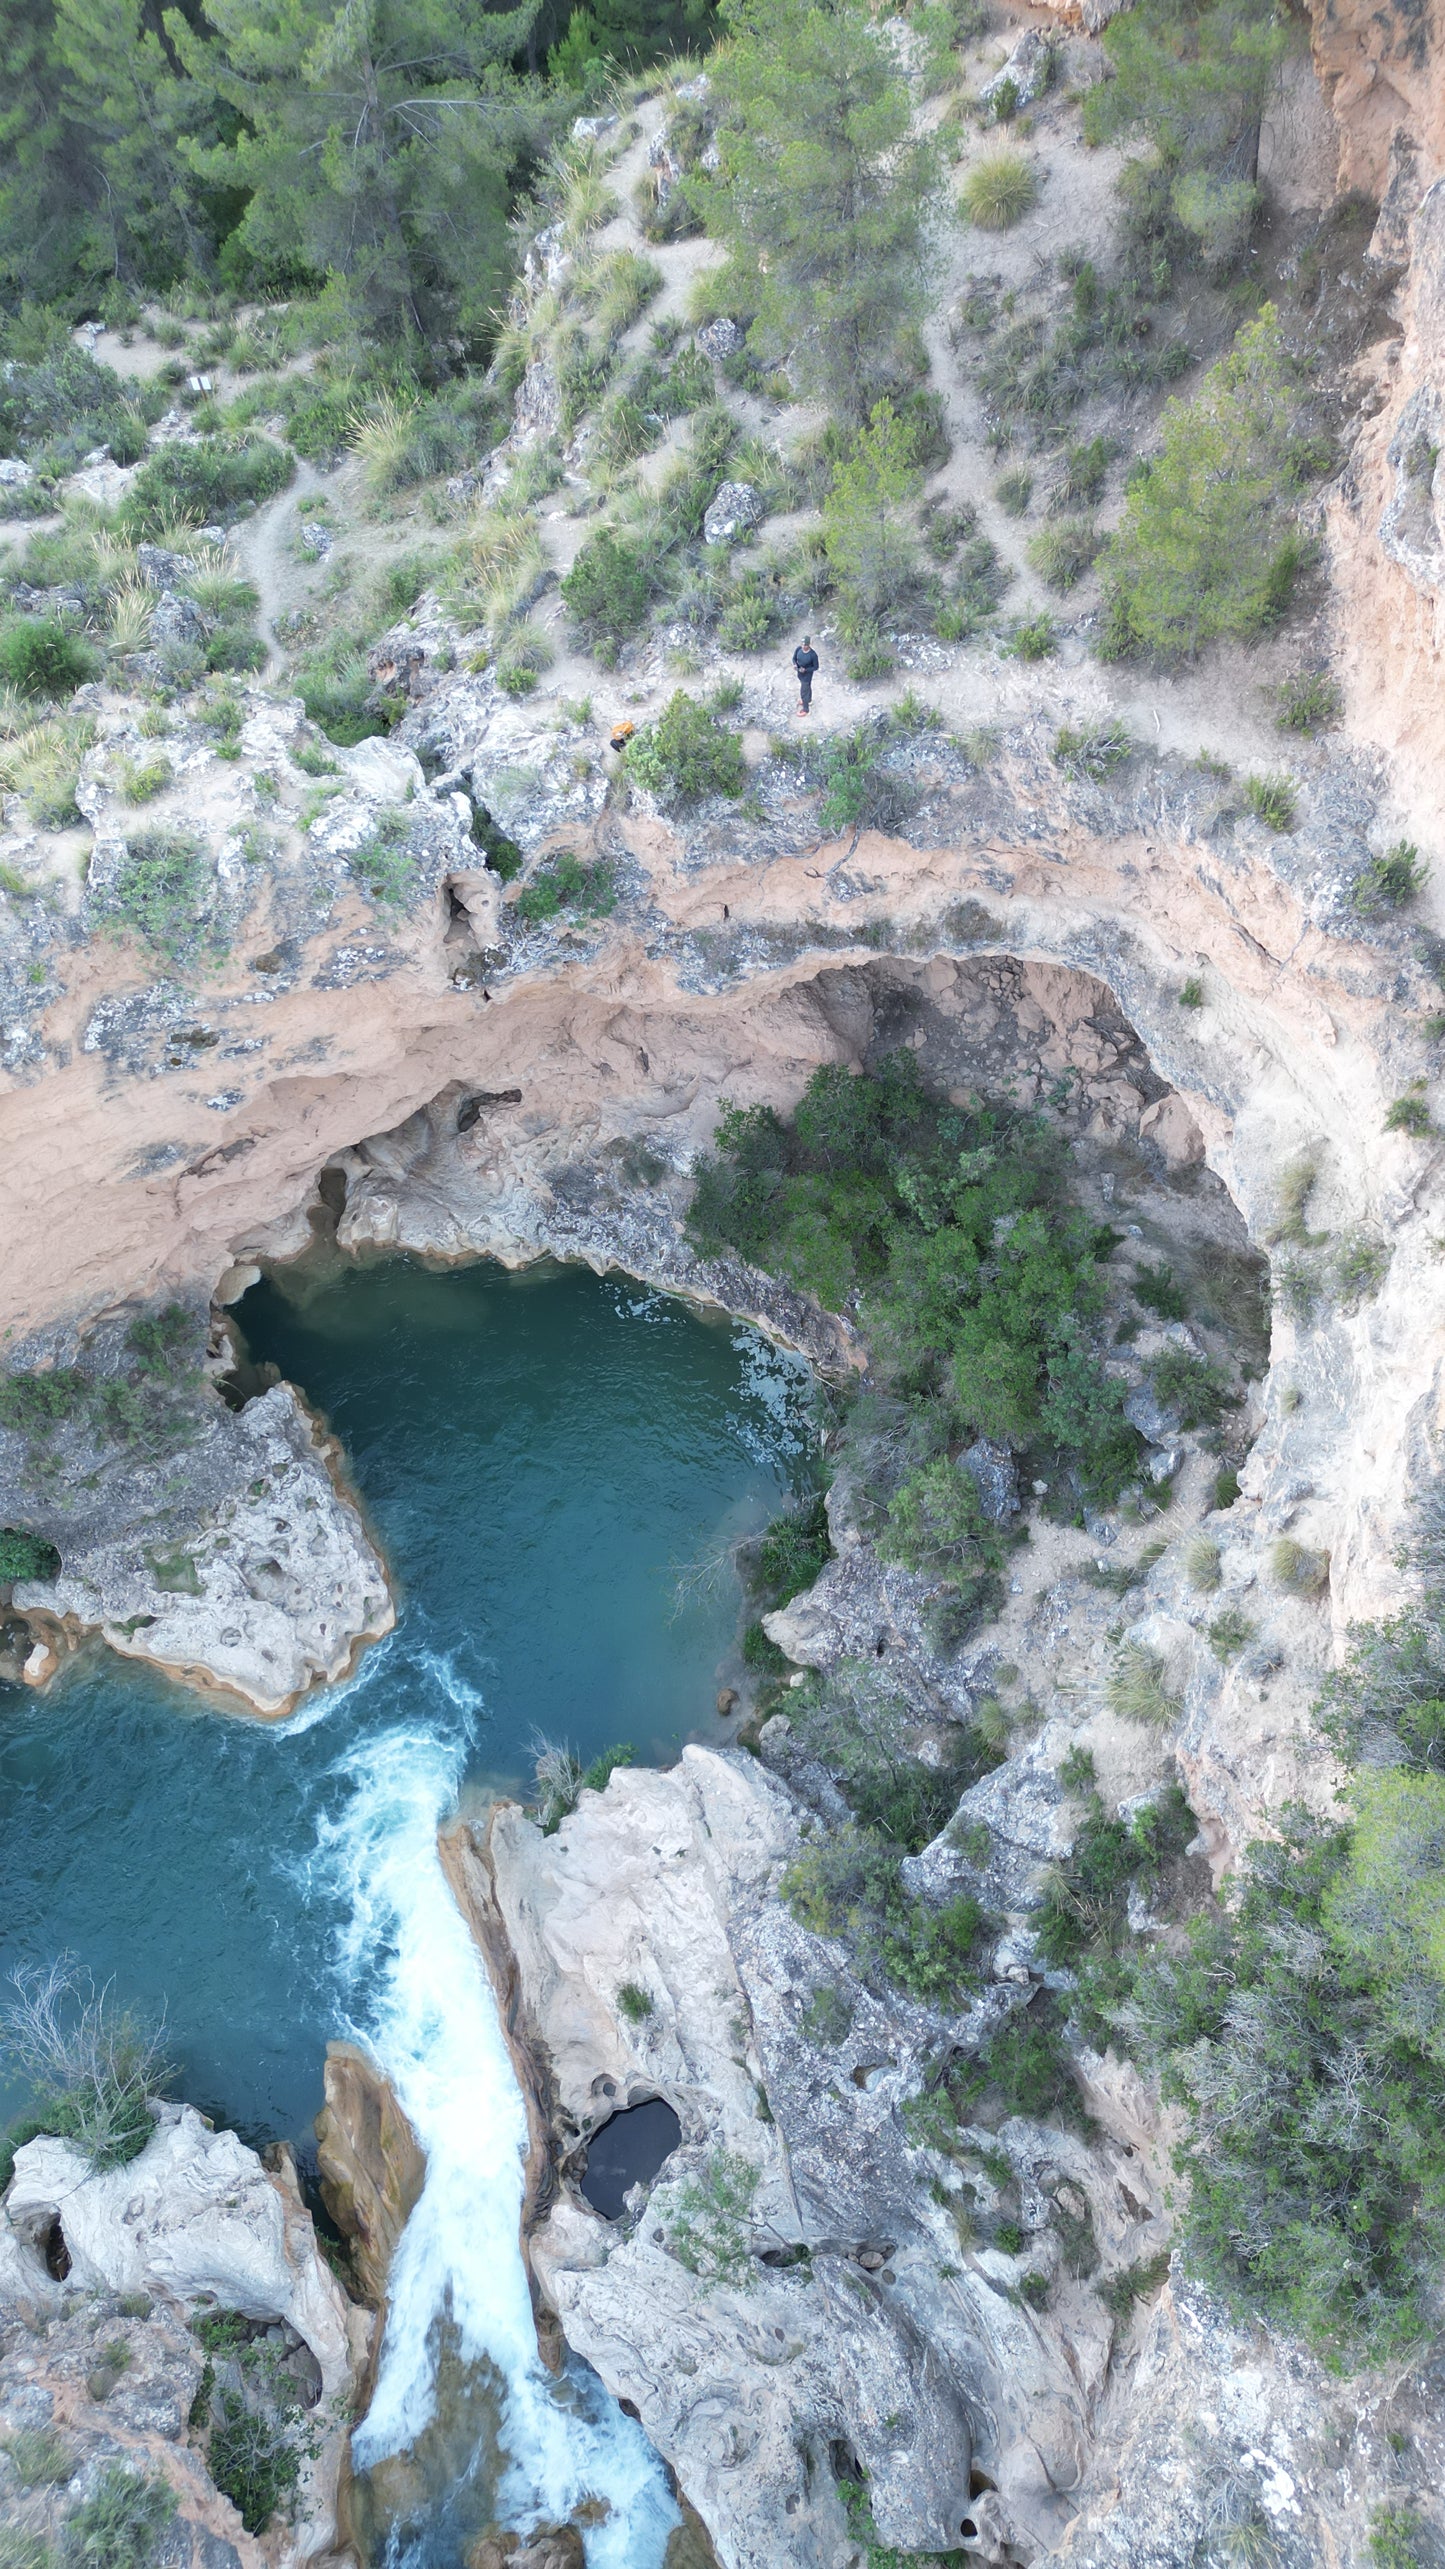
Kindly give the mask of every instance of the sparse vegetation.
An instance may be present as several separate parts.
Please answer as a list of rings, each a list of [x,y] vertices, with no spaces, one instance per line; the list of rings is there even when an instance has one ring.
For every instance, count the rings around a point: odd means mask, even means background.
[[[97,1990],[89,1975],[65,1956],[47,1967],[19,1966],[10,1976],[11,1997],[0,2002],[0,2052],[31,2088],[33,2100],[26,2138],[45,2131],[72,2141],[97,2170],[123,2165],[142,2151],[154,2128],[152,2106],[162,2093],[168,2076],[162,2029],[144,2026],[115,2004],[109,1984]]]
[[[529,926],[540,925],[563,914],[582,919],[608,916],[615,905],[616,889],[612,868],[606,858],[584,862],[571,850],[561,850],[544,860],[517,892],[512,905],[515,915]]]
[[[1161,1729],[1171,1726],[1179,1718],[1181,1703],[1168,1691],[1164,1661],[1157,1653],[1138,1643],[1126,1641],[1117,1649],[1106,1686],[1106,1699],[1110,1710],[1125,1719]]]
[[[1038,182],[1034,166],[1021,152],[1003,148],[982,157],[967,171],[960,193],[960,209],[975,228],[996,231],[1013,228],[1030,211],[1037,200]]]
[[[628,1981],[620,1985],[617,1993],[619,2011],[629,2024],[639,2027],[654,2015],[654,2001],[646,1989],[634,1982]]]
[[[1324,671],[1314,670],[1301,673],[1283,682],[1278,691],[1276,721],[1281,730],[1311,735],[1334,726],[1341,717],[1343,700],[1340,688]]]
[[[176,2498],[163,2478],[136,2471],[119,2462],[105,2463],[89,2496],[71,2512],[64,2526],[63,2553],[65,2569],[153,2569],[176,2513]]]
[[[1406,907],[1425,889],[1430,870],[1414,843],[1401,839],[1384,854],[1372,860],[1355,882],[1352,894],[1353,907],[1365,918]]]
[[[1128,761],[1134,745],[1126,730],[1118,723],[1099,723],[1061,726],[1054,739],[1052,754],[1055,762],[1065,773],[1099,782]]]
[[[701,2170],[683,2180],[672,2199],[666,2241],[668,2252],[688,2271],[708,2283],[746,2290],[757,2281],[752,2245],[753,2208],[760,2179],[760,2169],[738,2153],[720,2149],[712,2152]]]
[[[222,948],[210,909],[214,880],[210,863],[197,838],[183,832],[152,831],[137,834],[126,842],[103,889],[91,896],[98,922],[112,935],[133,934],[156,956],[169,963],[217,957]]]
[[[1243,787],[1244,800],[1251,812],[1270,830],[1281,834],[1291,832],[1296,824],[1296,796],[1292,781],[1286,776],[1275,774],[1266,776],[1252,775],[1245,779]]]

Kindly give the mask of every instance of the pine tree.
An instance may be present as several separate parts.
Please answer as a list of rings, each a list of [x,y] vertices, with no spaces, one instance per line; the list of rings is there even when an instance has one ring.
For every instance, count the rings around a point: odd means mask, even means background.
[[[227,251],[230,272],[276,283],[300,275],[337,282],[358,325],[403,340],[479,337],[504,296],[509,272],[508,213],[519,160],[539,136],[539,96],[509,68],[537,17],[538,0],[493,12],[474,0],[278,0],[214,0],[207,13],[215,34],[200,38],[168,14],[167,25],[188,68],[230,105],[239,121],[234,140],[191,149],[191,164],[209,183],[244,190],[249,201]]]
[[[1189,400],[1171,400],[1163,414],[1161,451],[1132,484],[1119,529],[1103,556],[1116,652],[1136,644],[1170,657],[1192,652],[1211,639],[1246,636],[1261,629],[1287,598],[1300,544],[1285,520],[1292,491],[1291,441],[1294,407],[1276,312],[1267,304]]]
[[[732,38],[711,64],[722,110],[719,170],[713,180],[691,182],[710,229],[728,243],[741,289],[755,314],[750,343],[760,355],[787,359],[800,391],[820,396],[841,417],[861,426],[882,394],[907,373],[907,326],[920,312],[926,281],[926,226],[939,188],[941,165],[935,143],[911,132],[911,98],[892,34],[857,0],[722,0],[722,16]]]
[[[827,557],[838,584],[845,636],[854,640],[872,630],[901,600],[919,570],[917,536],[905,511],[921,489],[922,477],[914,462],[915,442],[906,422],[900,420],[887,397],[876,404],[868,424],[858,432],[848,455],[836,466],[822,511]]]

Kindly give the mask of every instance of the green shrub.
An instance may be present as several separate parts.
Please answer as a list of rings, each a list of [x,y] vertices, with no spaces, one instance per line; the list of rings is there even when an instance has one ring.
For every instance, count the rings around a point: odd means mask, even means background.
[[[1324,672],[1316,670],[1299,674],[1283,682],[1278,691],[1277,727],[1282,730],[1310,735],[1333,726],[1340,720],[1343,703],[1340,687]]]
[[[756,1618],[746,1626],[741,1643],[741,1654],[745,1667],[759,1677],[776,1678],[785,1675],[789,1664],[783,1651],[768,1635],[761,1620]]]
[[[176,2514],[176,2498],[163,2478],[134,2472],[119,2462],[106,2463],[90,2496],[68,2516],[63,2533],[63,2553],[66,2569],[153,2569]]]
[[[159,2035],[115,2008],[108,1989],[96,1992],[87,1974],[64,1959],[45,1969],[23,1965],[11,1974],[12,1995],[0,2005],[0,2057],[25,2078],[34,2093],[33,2129],[68,2139],[100,2170],[126,2164],[141,2152],[154,2130],[153,2102],[161,2092],[167,2075]]]
[[[1067,1858],[1048,1877],[1036,1921],[1039,1952],[1052,1968],[1073,1968],[1087,1956],[1117,1952],[1129,1939],[1128,1896],[1133,1885],[1153,1885],[1178,1860],[1198,1830],[1185,1794],[1174,1784],[1156,1801],[1137,1809],[1128,1820],[1108,1813],[1096,1789],[1090,1786],[1083,1821]]]
[[[1436,2555],[1433,2540],[1428,2550],[1423,2547],[1429,2539],[1425,2522],[1412,2504],[1381,2506],[1373,2510],[1367,2548],[1370,2560],[1377,2569],[1424,2569],[1424,2563]]]
[[[135,805],[146,801],[167,788],[173,780],[173,773],[169,759],[161,755],[143,763],[125,762],[122,771],[122,790],[127,801]]]
[[[917,535],[909,512],[922,484],[915,433],[909,419],[887,398],[876,404],[868,420],[835,465],[823,507],[823,533],[828,563],[838,588],[844,639],[863,649],[876,642],[878,626],[899,608],[917,581],[919,565]]]
[[[7,2452],[22,2487],[61,2486],[69,2482],[77,2470],[77,2457],[73,2448],[50,2427],[15,2429],[3,2438],[3,2450]]]
[[[1058,633],[1054,620],[1046,611],[1034,617],[1016,622],[1005,639],[1003,647],[1006,656],[1017,658],[1026,662],[1037,662],[1049,656],[1057,649]]]
[[[1137,2302],[1158,2290],[1167,2279],[1171,2261],[1170,2250],[1164,2249],[1147,2259],[1138,2261],[1102,2280],[1098,2288],[1101,2299],[1118,2325],[1126,2325]]]
[[[1243,788],[1245,802],[1253,814],[1269,829],[1278,833],[1287,833],[1295,829],[1297,816],[1295,789],[1292,780],[1284,775],[1246,777]]]
[[[618,646],[632,637],[647,621],[656,585],[656,568],[639,546],[625,542],[605,527],[587,539],[578,552],[572,568],[560,582],[560,591],[575,624],[587,640]]]
[[[1208,1594],[1218,1589],[1221,1582],[1221,1557],[1219,1544],[1207,1535],[1199,1534],[1192,1538],[1185,1550],[1184,1567],[1191,1586],[1199,1594]]]
[[[1160,1404],[1177,1416],[1183,1430],[1217,1426],[1232,1396],[1223,1378],[1207,1362],[1183,1349],[1169,1348],[1151,1360],[1147,1368],[1150,1383]]]
[[[620,1985],[617,1996],[619,2010],[627,2022],[639,2026],[654,2015],[654,2002],[650,1994],[638,1984],[630,1981]]]
[[[769,1610],[776,1610],[815,1582],[832,1554],[825,1502],[820,1493],[804,1506],[772,1521],[759,1541],[756,1559],[756,1586],[767,1599]]]
[[[1117,1649],[1106,1686],[1106,1699],[1110,1710],[1120,1717],[1159,1728],[1169,1727],[1178,1719],[1181,1708],[1179,1701],[1167,1691],[1165,1665],[1158,1654],[1137,1643],[1125,1642]]]
[[[1418,1093],[1410,1093],[1391,1101],[1384,1119],[1384,1130],[1402,1132],[1413,1138],[1426,1139],[1436,1130],[1426,1098]]]
[[[1189,400],[1171,400],[1163,415],[1161,452],[1131,482],[1120,527],[1106,549],[1104,568],[1113,598],[1112,652],[1139,646],[1167,657],[1191,653],[1212,639],[1249,637],[1275,619],[1287,604],[1302,548],[1286,518],[1293,495],[1293,404],[1278,319],[1267,305]]]
[[[371,901],[379,907],[398,909],[405,907],[413,895],[418,881],[417,861],[410,842],[410,827],[404,812],[381,812],[377,817],[371,837],[346,855],[347,868]]]
[[[1281,1536],[1272,1545],[1270,1551],[1270,1573],[1280,1585],[1295,1595],[1312,1597],[1321,1593],[1329,1579],[1330,1557],[1328,1553],[1316,1553],[1289,1536]]]
[[[261,2535],[277,2513],[291,2514],[300,2476],[300,2457],[294,2443],[281,2424],[247,2406],[235,2391],[222,2392],[220,2417],[210,2432],[207,2458],[210,2475],[217,2488],[236,2506],[248,2534]]]
[[[1127,731],[1119,723],[1093,723],[1078,726],[1064,725],[1056,734],[1052,751],[1053,760],[1068,774],[1099,782],[1129,759],[1134,745]]]
[[[141,468],[122,503],[121,522],[129,534],[144,536],[167,530],[178,516],[189,516],[199,524],[224,521],[278,494],[294,478],[295,458],[287,449],[262,439],[204,437],[192,443],[178,442],[161,447]]]
[[[1227,1664],[1254,1638],[1256,1627],[1238,1608],[1229,1608],[1212,1620],[1207,1628],[1207,1636],[1214,1654]]]
[[[111,935],[133,934],[156,956],[172,964],[218,945],[208,912],[214,877],[205,851],[196,839],[183,833],[155,831],[130,838],[105,890],[94,897],[95,916]]]
[[[854,2009],[843,1990],[836,1983],[823,1982],[815,1985],[800,2014],[800,2026],[807,2039],[819,2048],[834,2048],[845,2040],[853,2024]]]
[[[1035,168],[1023,155],[1011,150],[1000,150],[987,155],[968,169],[960,193],[960,207],[967,220],[977,228],[997,231],[1014,227],[1034,206],[1039,192]]]
[[[1068,446],[1062,472],[1049,493],[1049,513],[1054,516],[1082,506],[1094,507],[1103,495],[1108,469],[1114,450],[1106,436],[1097,434],[1093,439]]]
[[[995,483],[994,497],[1010,517],[1019,518],[1025,514],[1031,502],[1034,486],[1032,475],[1022,468],[1012,468]]]
[[[1202,981],[1196,976],[1189,976],[1181,985],[1178,994],[1178,1004],[1189,1009],[1196,1009],[1205,1005],[1205,995]]]
[[[687,2177],[672,2200],[666,2238],[666,2249],[685,2269],[705,2282],[747,2289],[758,2279],[751,2244],[753,2207],[760,2179],[760,2170],[739,2154],[721,2149],[712,2152],[700,2173]]]
[[[1350,1916],[1351,1834],[1296,1812],[1282,1817],[1280,1842],[1253,1848],[1235,1906],[1196,1919],[1180,1952],[1161,1952],[1139,1976],[1127,2009],[1133,2046],[1160,2068],[1165,2096],[1183,2107],[1189,2122],[1181,2163],[1191,2182],[1184,2237],[1190,2260],[1214,2287],[1273,2324],[1296,2330],[1335,2360],[1384,2360],[1417,2343],[1425,2329],[1445,2239],[1445,2076],[1438,2061],[1400,2031],[1382,2002],[1377,1958],[1361,1946]]]
[[[736,798],[744,790],[747,774],[740,737],[726,726],[711,706],[678,690],[655,722],[641,727],[627,747],[628,771],[666,803],[685,805],[715,793]]]
[[[912,1473],[903,1483],[889,1505],[887,1525],[878,1542],[882,1557],[899,1561],[912,1570],[946,1578],[965,1610],[998,1610],[1002,1602],[1003,1541],[985,1520],[975,1483],[966,1469],[941,1455]]]
[[[1182,1321],[1187,1317],[1188,1299],[1170,1267],[1162,1263],[1157,1265],[1141,1264],[1132,1277],[1132,1290],[1137,1301],[1165,1321]]]
[[[514,914],[529,925],[541,924],[565,911],[577,917],[603,917],[615,907],[616,889],[611,867],[606,858],[584,863],[573,851],[565,850],[545,859],[514,899]]]
[[[99,659],[82,636],[50,619],[21,615],[0,619],[0,681],[23,696],[56,699],[67,698],[96,674]]]
[[[776,589],[758,572],[752,570],[734,583],[717,624],[717,641],[727,651],[750,652],[761,650],[777,637],[785,614]]]
[[[1029,560],[1047,587],[1063,593],[1073,589],[1091,566],[1099,553],[1103,539],[1091,521],[1073,518],[1048,526],[1031,539],[1027,548]]]
[[[1383,856],[1371,860],[1355,883],[1351,897],[1355,908],[1363,916],[1377,915],[1381,910],[1404,908],[1421,893],[1429,878],[1430,869],[1415,845],[1402,839],[1394,844]]]
[[[940,1906],[908,1892],[902,1880],[903,1851],[862,1828],[848,1825],[801,1854],[785,1871],[780,1890],[799,1921],[815,1933],[845,1941],[858,1974],[877,1989],[900,1988],[918,2000],[956,2010],[979,1981],[986,1922],[977,1901],[963,1894]]]
[[[19,1529],[4,1526],[0,1531],[0,1583],[12,1583],[29,1580],[52,1580],[60,1569],[60,1555],[54,1546],[43,1538]]]
[[[789,1127],[766,1110],[727,1111],[712,1155],[700,1161],[688,1230],[705,1255],[729,1246],[836,1308],[859,1307],[885,1380],[905,1383],[929,1442],[894,1482],[895,1489],[951,1440],[984,1432],[1048,1454],[1093,1490],[1117,1492],[1135,1468],[1140,1440],[1122,1417],[1123,1388],[1106,1376],[1088,1341],[1103,1304],[1099,1240],[1089,1220],[1067,1202],[1067,1153],[1046,1120],[993,1106],[968,1112],[942,1107],[922,1089],[908,1054],[896,1054],[862,1078],[832,1066],[816,1073]],[[973,1558],[969,1495],[947,1465],[902,1503],[894,1538],[939,1561],[953,1544]],[[964,1512],[950,1530],[938,1511]]]

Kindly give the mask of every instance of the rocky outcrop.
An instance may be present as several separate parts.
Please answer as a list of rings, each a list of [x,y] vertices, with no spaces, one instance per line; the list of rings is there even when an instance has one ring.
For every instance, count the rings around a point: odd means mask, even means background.
[[[368,2333],[316,2249],[313,2225],[294,2186],[269,2172],[233,2132],[214,2130],[192,2107],[161,2105],[154,2136],[137,2158],[113,2170],[94,2170],[73,2143],[47,2136],[28,2142],[16,2153],[15,2172],[5,2199],[5,2218],[13,2238],[36,2253],[31,2282],[39,2288],[42,2244],[55,2262],[57,2230],[70,2281],[81,2290],[161,2296],[182,2308],[215,2307],[292,2325],[318,2363],[324,2395],[334,2399],[347,2389]]]
[[[181,2449],[202,2384],[203,2352],[184,2324],[199,2314],[222,2312],[271,2326],[281,2362],[291,2346],[300,2399],[312,2412],[293,2522],[270,2547],[276,2569],[326,2553],[335,2540],[337,2486],[345,2450],[351,2398],[366,2358],[371,2323],[349,2303],[322,2257],[288,2157],[271,2173],[234,2133],[214,2129],[190,2106],[160,2105],[154,2135],[136,2159],[99,2171],[68,2141],[42,2136],[18,2150],[0,2221],[0,2327],[13,2323],[0,2358],[0,2417],[61,2429],[63,2449],[75,2452],[74,2497],[93,2486],[96,2465],[115,2457],[160,2470],[194,2528],[204,2569],[227,2569],[206,2545],[213,2524],[246,2569],[260,2556],[210,2483],[198,2452]],[[45,2353],[23,2361],[25,2328],[43,2339]],[[130,2323],[113,2336],[108,2323],[119,2313]]]
[[[425,2180],[426,2160],[388,2079],[356,2045],[334,2040],[327,2047],[324,2077],[325,2103],[315,2122],[322,2200],[350,2248],[352,2263],[363,2298],[376,2310],[383,2306],[391,2257]]]
[[[1087,2136],[1015,2117],[974,2138],[978,2171],[964,2187],[910,2107],[936,2051],[973,2042],[1017,2002],[1019,1971],[1007,1936],[998,1948],[993,1991],[952,2026],[894,1995],[880,2008],[837,1947],[806,1932],[776,1897],[780,1868],[800,1850],[800,1812],[780,1785],[748,1759],[690,1747],[669,1775],[621,1769],[549,1838],[504,1804],[477,1849],[513,1947],[528,2043],[545,2062],[559,2190],[528,2242],[539,2289],[614,2394],[631,2402],[708,2524],[723,2569],[839,2569],[858,2558],[836,2494],[836,2475],[863,2463],[882,2540],[996,2561],[1174,2569],[1203,2534],[1237,2522],[1294,2537],[1302,2558],[1359,2557],[1392,2471],[1386,2431],[1418,2437],[1422,2475],[1445,2446],[1428,2385],[1338,2380],[1305,2355],[1236,2326],[1205,2292],[1160,2278],[1170,2230],[1168,2137],[1138,2076],[1114,2059],[1083,2062]],[[588,2138],[608,2116],[650,2096],[664,2096],[682,2123],[682,2142],[616,2225],[587,2208],[573,2182]],[[1020,2204],[1020,2251],[977,2245],[968,2215],[987,2217],[1006,2164]],[[1330,2479],[1317,2457],[1347,2442],[1360,2421],[1350,2472]],[[1119,2277],[1148,2275],[1133,2319]],[[618,2004],[623,1988],[645,1992],[648,2012]]]
[[[98,1468],[91,1446],[94,1424],[83,1412],[41,1444],[0,1428],[0,1453],[14,1472],[6,1507],[56,1544],[62,1564],[55,1578],[17,1583],[13,1602],[53,1661],[79,1640],[97,1633],[115,1650],[269,1718],[284,1714],[314,1685],[342,1677],[365,1642],[388,1630],[395,1618],[386,1573],[341,1473],[338,1454],[290,1385],[277,1384],[236,1413],[212,1395],[158,1442],[151,1451],[102,1446]]]
[[[636,2409],[709,2527],[723,2569],[841,2562],[848,2544],[829,2454],[863,2463],[882,2538],[907,2550],[973,2541],[982,2493],[1036,2551],[1062,2532],[1107,2370],[1114,2329],[1096,2298],[1063,2281],[1051,2334],[1012,2289],[1030,2258],[1048,2257],[1047,2202],[1061,2184],[1083,2189],[1108,2260],[1126,2264],[1157,2237],[1154,2187],[1125,2143],[1092,2153],[1060,2132],[1010,2123],[998,2139],[1026,2176],[1031,2213],[1028,2256],[960,2259],[958,2227],[932,2153],[911,2141],[900,2107],[945,2028],[907,2001],[880,2008],[834,1948],[802,1929],[775,1897],[779,1870],[800,1848],[799,1815],[785,1792],[751,1761],[690,1747],[672,1773],[621,1772],[549,1840],[509,1805],[495,1813],[486,1843],[498,1908],[512,1941],[532,2033],[551,2065],[563,2169],[601,2119],[651,2094],[665,2097],[681,2120],[684,2140],[628,2223],[609,2226],[566,2183],[529,2242],[535,2276],[569,2340]],[[721,2281],[709,2271],[717,2188],[733,2183],[741,2248]],[[807,2010],[820,1986],[837,1994],[830,2038]],[[617,1995],[628,1984],[647,1993],[649,2013],[628,2017]],[[1013,2002],[1004,1983],[978,2006],[997,2022]]]
[[[215,2487],[187,2428],[190,2411],[201,2385],[204,2355],[179,2313],[110,2295],[49,2292],[41,2308],[11,2303],[0,2275],[0,2539],[11,2541],[20,2560],[58,2555],[70,2520],[117,2470],[157,2490],[165,2524],[165,2561],[175,2569],[281,2569],[277,2553],[246,2532],[234,2506]],[[295,2544],[280,2545],[280,2560],[298,2560]],[[33,2461],[44,2461],[43,2475],[31,2477]]]

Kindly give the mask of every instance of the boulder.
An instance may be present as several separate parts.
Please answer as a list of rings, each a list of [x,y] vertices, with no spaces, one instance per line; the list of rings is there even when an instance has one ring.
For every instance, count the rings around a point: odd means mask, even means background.
[[[1014,108],[1023,108],[1035,102],[1047,89],[1052,73],[1054,49],[1049,39],[1040,29],[1030,27],[1020,36],[1000,70],[984,85],[979,94],[979,102],[986,114],[992,114],[1007,85],[1012,86]]]
[[[723,483],[705,512],[703,523],[704,541],[711,545],[729,543],[761,522],[765,514],[764,504],[757,490],[750,484],[728,481]]]
[[[739,322],[730,316],[722,315],[703,325],[696,333],[696,344],[704,353],[717,362],[721,362],[739,353],[745,345],[746,334]]]

